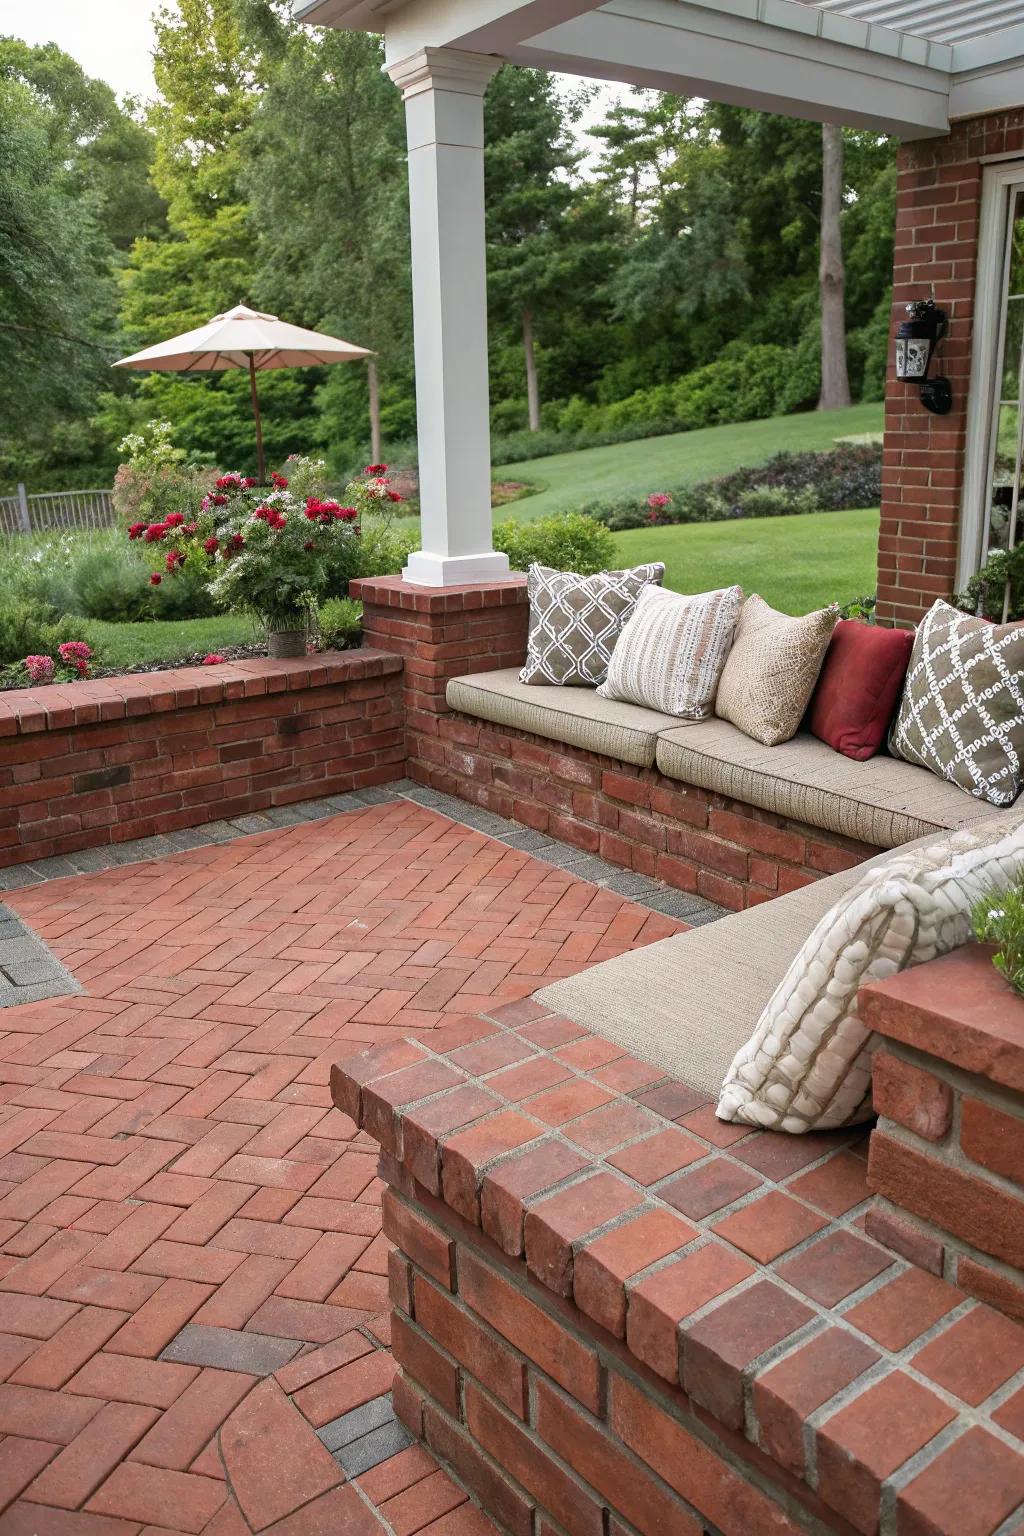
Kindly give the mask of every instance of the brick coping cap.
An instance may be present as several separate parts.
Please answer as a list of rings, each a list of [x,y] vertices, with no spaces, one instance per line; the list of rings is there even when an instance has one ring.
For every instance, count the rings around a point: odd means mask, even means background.
[[[399,656],[367,647],[348,652],[329,652],[292,659],[252,658],[205,667],[201,665],[137,674],[127,674],[66,684],[52,684],[0,692],[0,737],[32,733],[228,701],[250,696],[335,685],[400,671],[404,664]]]
[[[861,989],[858,1004],[863,1021],[879,1035],[919,1048],[942,1061],[1017,1091],[1024,1091],[1024,1003],[994,967],[992,946],[970,943],[942,957]]]
[[[528,603],[527,578],[524,573],[514,573],[508,581],[471,584],[441,588],[430,588],[408,583],[398,576],[358,579],[350,584],[350,595],[368,604],[384,607],[393,607],[434,615]]]

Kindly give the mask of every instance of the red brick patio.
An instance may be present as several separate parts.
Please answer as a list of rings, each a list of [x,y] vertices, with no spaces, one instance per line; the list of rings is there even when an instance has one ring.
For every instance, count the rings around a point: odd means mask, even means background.
[[[494,1528],[418,1445],[349,1481],[312,1430],[387,1391],[392,1377],[385,1253],[374,1143],[330,1103],[329,1066],[360,1048],[507,1005],[556,977],[676,931],[679,925],[410,803],[399,801],[128,867],[47,883],[6,898],[83,984],[84,993],[0,1013],[0,1415],[0,1527],[11,1536],[127,1536],[140,1530],[311,1536],[323,1532],[482,1536]]]

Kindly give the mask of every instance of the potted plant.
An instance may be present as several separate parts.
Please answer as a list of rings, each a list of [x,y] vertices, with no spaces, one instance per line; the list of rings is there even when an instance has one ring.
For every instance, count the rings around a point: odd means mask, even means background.
[[[403,499],[391,488],[384,465],[369,465],[360,478],[346,486],[346,505],[323,495],[323,462],[294,456],[288,461],[289,475],[272,474],[270,487],[260,487],[253,478],[232,473],[219,476],[194,519],[173,512],[158,524],[133,523],[128,530],[129,537],[153,546],[160,563],[149,579],[155,585],[175,576],[188,561],[191,570],[199,563],[218,606],[252,615],[267,630],[269,655],[279,657],[304,655],[319,604],[329,596],[342,596],[358,567],[361,519],[367,511],[379,510]]]

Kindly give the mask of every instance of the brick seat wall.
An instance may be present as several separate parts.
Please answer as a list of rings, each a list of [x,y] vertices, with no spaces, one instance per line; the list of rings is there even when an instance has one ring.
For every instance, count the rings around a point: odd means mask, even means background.
[[[527,1000],[347,1059],[331,1074],[334,1103],[380,1143],[390,1264],[396,1409],[509,1536],[851,1536],[991,1535],[1024,1505],[1024,1330],[954,1287],[903,1262],[862,1231],[869,1202],[862,1131],[788,1138],[719,1122],[700,1094]]]
[[[289,660],[260,659],[0,692],[0,867],[162,833],[306,799],[386,782],[402,775],[405,754],[401,658],[369,649]]]
[[[451,712],[444,697],[450,678],[522,665],[526,653],[528,618],[526,579],[521,577],[485,588],[421,589],[393,577],[353,583],[353,593],[364,601],[363,631],[370,644],[402,654],[405,664],[407,771],[411,777],[642,874],[651,875],[734,911],[856,865],[879,849],[798,823],[605,757]]]
[[[871,1141],[869,1181],[880,1198],[868,1217],[868,1230],[920,1266],[1024,1321],[1024,1003],[994,969],[988,947],[970,944],[937,961],[863,989],[861,1015],[885,1039],[873,1062],[873,1094],[880,1121]]]

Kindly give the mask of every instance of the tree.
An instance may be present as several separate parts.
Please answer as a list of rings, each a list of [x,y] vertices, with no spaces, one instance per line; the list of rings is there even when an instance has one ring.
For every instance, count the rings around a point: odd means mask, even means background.
[[[518,326],[522,342],[530,431],[540,428],[540,396],[536,351],[536,326],[555,306],[561,306],[572,289],[578,302],[581,267],[586,265],[588,241],[577,238],[583,229],[575,214],[579,198],[571,180],[581,158],[569,130],[569,122],[580,113],[585,97],[563,103],[552,75],[505,65],[491,80],[485,99],[485,186],[489,300],[495,320]]]
[[[841,223],[843,200],[843,130],[837,125],[825,123],[822,127],[822,191],[820,237],[821,365],[821,386],[819,410],[839,409],[851,403],[847,364],[845,305],[845,283]]]
[[[369,409],[371,457],[381,457],[382,415],[391,399],[411,396],[411,285],[403,111],[399,94],[382,72],[383,50],[380,39],[362,33],[302,28],[270,7],[250,0],[249,16],[276,60],[246,138],[247,166],[243,179],[256,231],[259,299],[300,323],[346,337],[374,351],[367,369],[348,366],[329,369],[317,393],[321,433],[339,457],[342,442],[353,452],[363,433],[352,429],[354,412]]]

